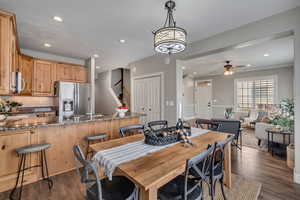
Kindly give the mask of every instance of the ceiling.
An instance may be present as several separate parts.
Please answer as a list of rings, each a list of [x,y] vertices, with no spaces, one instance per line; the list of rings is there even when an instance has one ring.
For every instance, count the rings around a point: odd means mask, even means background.
[[[219,53],[197,58],[185,61],[180,61],[180,65],[185,67],[184,73],[195,76],[199,76],[218,75],[223,74],[224,70],[225,61],[229,60],[233,66],[245,65],[246,67],[240,69],[235,71],[236,73],[240,72],[249,71],[268,69],[282,67],[289,67],[293,65],[294,61],[294,38],[292,37],[288,37],[270,41],[255,45],[241,48],[237,48],[227,51]],[[269,56],[264,56],[265,54],[269,54]]]
[[[74,58],[85,59],[96,53],[100,55],[96,62],[100,66],[104,68],[112,68],[125,66],[130,62],[149,56],[154,54],[153,47],[153,38],[152,31],[162,26],[166,16],[166,12],[163,7],[165,0],[128,0],[124,1],[118,0],[90,0],[86,1],[80,0],[54,0],[48,1],[26,0],[0,0],[0,9],[6,10],[17,14],[17,25],[21,48],[36,50]],[[247,2],[234,0],[176,0],[177,5],[177,9],[175,13],[175,19],[178,25],[186,29],[188,33],[188,42],[200,40],[218,33],[238,27],[284,11],[295,7],[300,6],[300,0],[248,0]],[[63,23],[59,23],[53,20],[53,16],[59,16],[63,18]],[[50,43],[53,47],[47,48],[42,45],[46,42]],[[120,38],[127,41],[124,43],[119,43]]]

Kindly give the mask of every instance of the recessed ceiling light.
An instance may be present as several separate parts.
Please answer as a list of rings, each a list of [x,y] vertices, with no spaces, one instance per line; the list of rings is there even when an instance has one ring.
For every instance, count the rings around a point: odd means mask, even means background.
[[[197,74],[197,72],[193,72],[193,74]]]
[[[266,57],[268,57],[270,55],[267,53],[263,55]]]
[[[63,19],[62,18],[58,16],[54,16],[53,19],[58,22],[63,22]]]
[[[127,42],[123,39],[120,39],[119,41],[120,43],[124,43]]]
[[[247,67],[251,67],[252,65],[251,64],[247,64]]]
[[[47,47],[51,47],[51,44],[47,43],[44,43],[44,46]]]
[[[100,56],[98,54],[94,54],[94,58],[98,58]]]
[[[184,66],[182,66],[182,69],[185,70],[187,68]]]
[[[96,66],[96,69],[100,69],[101,67],[100,66]]]

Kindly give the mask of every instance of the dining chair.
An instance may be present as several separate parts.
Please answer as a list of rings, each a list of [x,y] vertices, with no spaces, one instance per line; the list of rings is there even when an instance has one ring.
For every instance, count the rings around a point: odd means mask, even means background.
[[[122,200],[136,200],[138,197],[138,191],[134,184],[128,179],[122,176],[113,176],[111,181],[106,178],[101,180],[97,170],[97,164],[92,161],[86,160],[84,155],[79,145],[75,145],[73,148],[73,152],[75,157],[76,162],[78,163],[77,167],[77,171],[81,178],[81,183],[84,183],[86,187],[86,199],[89,200],[117,200],[115,199]],[[80,171],[79,163],[83,166]]]
[[[119,129],[120,131],[121,136],[124,137],[128,136],[135,132],[143,132],[144,130],[144,125],[140,124],[136,124],[138,125],[133,125],[122,127]]]
[[[212,153],[213,155],[214,145],[208,148],[208,150],[186,161],[186,167],[184,175],[180,175],[173,180],[162,187],[158,191],[158,195],[160,200],[175,200],[173,199],[180,200],[202,200],[204,196],[203,195],[203,181],[208,183],[210,178],[206,175],[209,173],[209,165],[206,163],[211,163]],[[198,165],[200,163],[204,163],[203,167],[199,168]],[[198,178],[191,177],[192,171]]]
[[[242,136],[241,121],[239,120],[234,120],[216,119],[212,119],[213,122],[218,124],[217,132],[218,131],[232,134],[235,136],[234,140],[235,140],[232,145],[238,148],[238,149],[242,149]],[[239,143],[240,140],[240,145]]]
[[[227,139],[221,142],[216,143],[215,146],[212,157],[210,169],[210,191],[211,199],[213,200],[215,195],[216,186],[216,182],[219,181],[220,183],[223,199],[226,200],[226,197],[224,189],[224,168],[225,152],[225,148],[228,143],[234,140],[235,136],[234,135],[227,138]]]
[[[169,127],[168,126],[168,121],[166,120],[160,120],[156,121],[152,121],[148,123],[148,127],[153,131],[165,128]]]
[[[199,128],[212,130],[216,130],[218,126],[219,125],[215,123],[211,120],[207,119],[197,119],[195,122],[196,127]]]

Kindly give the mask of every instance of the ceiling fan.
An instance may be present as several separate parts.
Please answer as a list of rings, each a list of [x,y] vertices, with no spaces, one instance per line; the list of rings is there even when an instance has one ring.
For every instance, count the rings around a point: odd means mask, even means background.
[[[226,63],[224,67],[224,75],[233,75],[235,70],[236,70],[240,69],[248,66],[244,65],[234,66],[231,64],[231,61],[226,61]]]

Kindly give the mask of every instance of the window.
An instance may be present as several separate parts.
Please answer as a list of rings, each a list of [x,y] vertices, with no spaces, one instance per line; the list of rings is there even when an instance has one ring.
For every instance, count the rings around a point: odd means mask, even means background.
[[[240,79],[236,79],[235,82],[235,92],[236,97],[235,97],[237,110],[242,111],[242,110],[246,110],[258,108],[263,109],[267,107],[269,105],[275,104],[276,100],[276,90],[277,92],[276,83],[276,76],[272,76],[268,77],[254,78]]]

